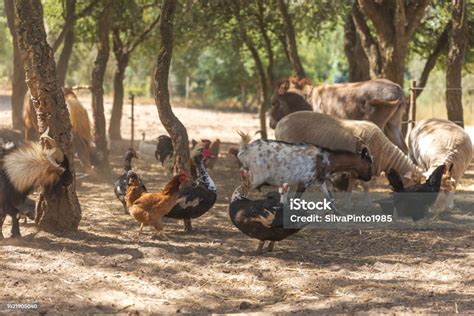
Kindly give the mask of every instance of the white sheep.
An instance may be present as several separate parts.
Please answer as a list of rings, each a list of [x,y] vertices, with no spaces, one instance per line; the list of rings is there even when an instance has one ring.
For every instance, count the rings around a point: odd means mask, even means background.
[[[449,171],[443,177],[441,191],[448,194],[440,194],[435,204],[432,209],[436,216],[447,208],[454,208],[454,194],[455,190],[472,159],[472,143],[470,137],[461,127],[450,121],[442,119],[433,118],[418,122],[408,136],[408,144],[410,157],[415,163],[426,171],[425,175],[428,176],[440,165],[445,164],[449,166]]]
[[[377,176],[392,169],[401,175],[404,186],[410,186],[420,182],[422,178],[421,170],[396,146],[394,145],[374,123],[366,121],[348,120],[342,119],[321,113],[306,111],[302,111],[293,113],[283,118],[277,125],[275,131],[275,136],[277,140],[293,143],[300,143],[302,142],[334,150],[348,150],[354,152],[356,147],[355,136],[359,138],[365,143],[373,157],[373,175]],[[348,199],[350,199],[350,193],[354,188],[356,184],[356,179],[350,176],[348,189]],[[368,185],[363,185],[367,203],[371,204]]]

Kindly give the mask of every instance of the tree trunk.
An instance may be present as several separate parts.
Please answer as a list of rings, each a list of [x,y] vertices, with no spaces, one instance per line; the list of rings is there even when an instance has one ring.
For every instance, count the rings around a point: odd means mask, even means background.
[[[110,122],[109,129],[109,135],[110,139],[118,140],[122,140],[121,133],[121,123],[123,107],[124,89],[123,83],[125,71],[129,61],[129,56],[126,54],[119,55],[121,54],[119,52],[115,52],[116,62],[116,70],[114,76],[114,92],[113,105]]]
[[[268,88],[270,92],[274,87],[275,82],[273,69],[274,65],[274,57],[271,40],[267,33],[264,20],[265,12],[264,4],[263,0],[258,0],[258,13],[257,15],[259,28],[263,39],[264,45],[267,55],[268,61],[267,70],[267,74]]]
[[[258,111],[259,115],[260,127],[260,131],[262,139],[267,140],[266,115],[266,110],[269,99],[267,84],[265,73],[262,61],[259,55],[257,50],[248,38],[246,42],[248,49],[249,49],[254,60],[258,78],[259,78],[259,83],[262,94],[262,101],[260,104]]]
[[[344,31],[344,48],[346,57],[347,57],[349,69],[348,72],[348,78],[349,82],[356,82],[368,80],[370,79],[369,62],[367,57],[361,45],[361,43],[354,23],[351,12],[346,19]]]
[[[18,46],[22,55],[29,89],[34,100],[34,104],[37,115],[40,132],[44,132],[48,127],[50,136],[55,140],[62,152],[68,156],[70,172],[74,175],[74,157],[71,140],[71,125],[67,108],[62,90],[58,82],[55,63],[52,51],[46,40],[46,34],[43,22],[43,14],[41,2],[34,0],[15,1],[16,23],[18,34]],[[62,187],[58,192],[43,191],[41,195],[41,203],[39,203],[39,213],[37,217],[39,228],[52,233],[62,233],[77,230],[81,217],[81,209],[76,195],[74,181],[66,187]]]
[[[91,88],[92,96],[92,104],[94,124],[94,141],[98,150],[100,159],[99,163],[99,167],[103,169],[108,169],[108,149],[106,135],[106,125],[104,111],[103,82],[109,55],[109,36],[111,17],[110,0],[105,0],[103,3],[103,10],[98,21],[98,25],[97,26],[99,38],[97,55],[92,72]]]
[[[278,6],[283,19],[285,31],[289,59],[292,69],[293,73],[300,78],[306,78],[305,72],[298,54],[297,47],[296,38],[294,29],[293,24],[286,5],[283,0],[278,0]]]
[[[57,66],[59,85],[64,86],[68,68],[68,64],[71,56],[75,39],[74,30],[74,24],[67,31],[64,39],[63,48],[60,55]],[[70,19],[75,20],[75,12],[76,0],[66,0],[66,21]]]
[[[464,60],[464,57],[469,38],[468,15],[467,5],[465,0],[452,0],[452,33],[449,42],[448,54],[446,72],[446,103],[448,119],[463,127],[464,127],[462,99],[462,68]]]
[[[171,62],[173,46],[173,22],[176,0],[164,0],[161,12],[160,25],[160,32],[161,36],[160,43],[160,48],[154,75],[155,89],[155,100],[160,120],[172,139],[175,150],[175,171],[184,170],[189,174],[189,161],[190,157],[188,135],[185,127],[174,114],[171,107],[168,86],[169,73]]]
[[[448,44],[449,39],[448,38],[451,28],[451,23],[448,23],[440,36],[437,41],[436,45],[427,60],[419,80],[417,82],[417,86],[420,88],[424,88],[426,85],[430,74],[432,70],[435,66],[438,58],[442,52],[447,50]],[[425,89],[421,89],[416,91],[416,98],[418,98]]]
[[[422,0],[410,2],[402,0],[394,0],[390,2],[386,2],[369,0],[357,0],[354,4],[352,12],[353,20],[360,37],[363,48],[369,60],[371,77],[375,79],[379,77],[389,79],[403,87],[404,80],[403,80],[405,61],[409,49],[409,43],[414,32],[421,22],[426,8],[430,2],[429,0]],[[368,26],[365,17],[369,18],[374,28],[375,37]]]
[[[4,0],[4,9],[7,19],[8,26],[12,36],[13,52],[13,64],[12,87],[12,96],[11,100],[12,116],[12,125],[14,129],[23,130],[23,118],[22,120],[23,104],[24,98],[27,90],[27,86],[25,82],[25,77],[24,68],[21,55],[18,46],[17,34],[14,23],[14,5],[13,0]]]
[[[260,131],[262,139],[267,139],[266,118],[266,110],[269,99],[268,81],[267,81],[265,73],[264,66],[257,49],[253,43],[252,39],[249,37],[245,28],[245,23],[242,19],[240,12],[240,4],[237,2],[232,2],[234,10],[234,14],[238,22],[239,31],[243,41],[247,47],[251,54],[254,61],[258,79],[260,89],[262,93],[262,102],[260,103],[259,110]]]

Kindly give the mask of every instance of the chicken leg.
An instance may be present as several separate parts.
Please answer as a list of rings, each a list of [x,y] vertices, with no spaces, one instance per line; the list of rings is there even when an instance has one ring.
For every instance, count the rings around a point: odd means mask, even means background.
[[[183,220],[184,224],[184,231],[187,232],[191,232],[193,230],[192,225],[191,219],[185,219]]]
[[[265,241],[260,241],[258,246],[256,250],[257,253],[261,254],[263,252],[263,248],[265,243]]]
[[[270,241],[270,242],[267,249],[268,252],[273,252],[275,243],[275,241]]]

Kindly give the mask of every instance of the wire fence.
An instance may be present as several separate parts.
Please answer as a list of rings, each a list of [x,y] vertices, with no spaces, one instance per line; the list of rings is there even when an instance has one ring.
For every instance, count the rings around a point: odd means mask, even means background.
[[[406,90],[410,95],[410,103],[408,120],[402,123],[410,125],[410,124],[423,119],[435,117],[440,118],[447,118],[446,99],[446,91],[462,91],[462,103],[464,118],[464,122],[454,122],[457,123],[464,123],[464,125],[474,125],[474,87],[458,87],[448,88],[436,86],[430,86],[420,87],[416,85],[416,81],[412,81],[410,87]],[[420,91],[424,92],[416,98],[416,93]]]

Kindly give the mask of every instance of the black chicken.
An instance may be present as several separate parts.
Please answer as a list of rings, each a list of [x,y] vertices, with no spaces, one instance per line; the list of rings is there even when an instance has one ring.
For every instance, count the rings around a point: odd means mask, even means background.
[[[160,135],[158,138],[158,142],[155,153],[155,158],[160,161],[162,166],[165,171],[165,175],[169,176],[173,174],[174,161],[173,157],[174,151],[172,140],[169,136],[165,135]],[[192,152],[196,152],[203,148],[210,149],[211,141],[204,139],[198,142],[192,139],[192,144],[191,146]],[[197,179],[197,174],[196,165],[191,157],[190,162],[190,168],[192,179],[195,180]],[[207,158],[205,158],[204,161],[206,163]]]
[[[167,160],[171,159],[173,155],[173,145],[172,140],[169,136],[165,135],[159,135],[158,140],[157,147],[155,153],[155,158],[164,166]]]
[[[114,191],[117,198],[123,205],[125,214],[129,214],[128,208],[126,204],[125,196],[127,191],[128,186],[127,181],[127,175],[128,171],[132,170],[132,166],[131,162],[133,158],[139,159],[136,152],[132,147],[126,151],[125,158],[124,170],[121,176],[117,178],[114,184]],[[140,178],[140,183],[145,192],[147,191],[146,188],[141,179]]]
[[[429,209],[436,199],[440,190],[442,177],[446,170],[446,165],[441,165],[435,169],[425,183],[415,185],[405,188],[404,187],[401,177],[395,170],[391,169],[387,175],[387,178],[394,192],[393,195],[393,205],[396,209],[399,216],[410,216],[415,222],[425,217]]]
[[[192,159],[196,168],[196,182],[189,186],[183,187],[180,191],[178,201],[176,205],[165,217],[176,219],[183,219],[185,227],[184,228],[185,231],[191,231],[192,229],[191,219],[198,218],[207,212],[214,204],[216,200],[216,187],[211,177],[210,177],[204,164],[204,160],[212,156],[208,148],[204,147],[197,147],[193,150]]]
[[[250,185],[247,173],[241,169],[241,175],[242,181],[241,185],[236,188],[232,196],[231,202],[229,206],[229,215],[233,224],[242,232],[250,237],[260,240],[257,250],[260,254],[266,241],[270,241],[268,248],[269,252],[273,251],[275,242],[280,241],[298,232],[301,229],[285,229],[283,226],[283,204],[286,200],[289,188],[286,184],[280,189],[280,199],[275,198],[274,194],[268,195],[265,199],[251,200],[245,197],[249,190]]]

